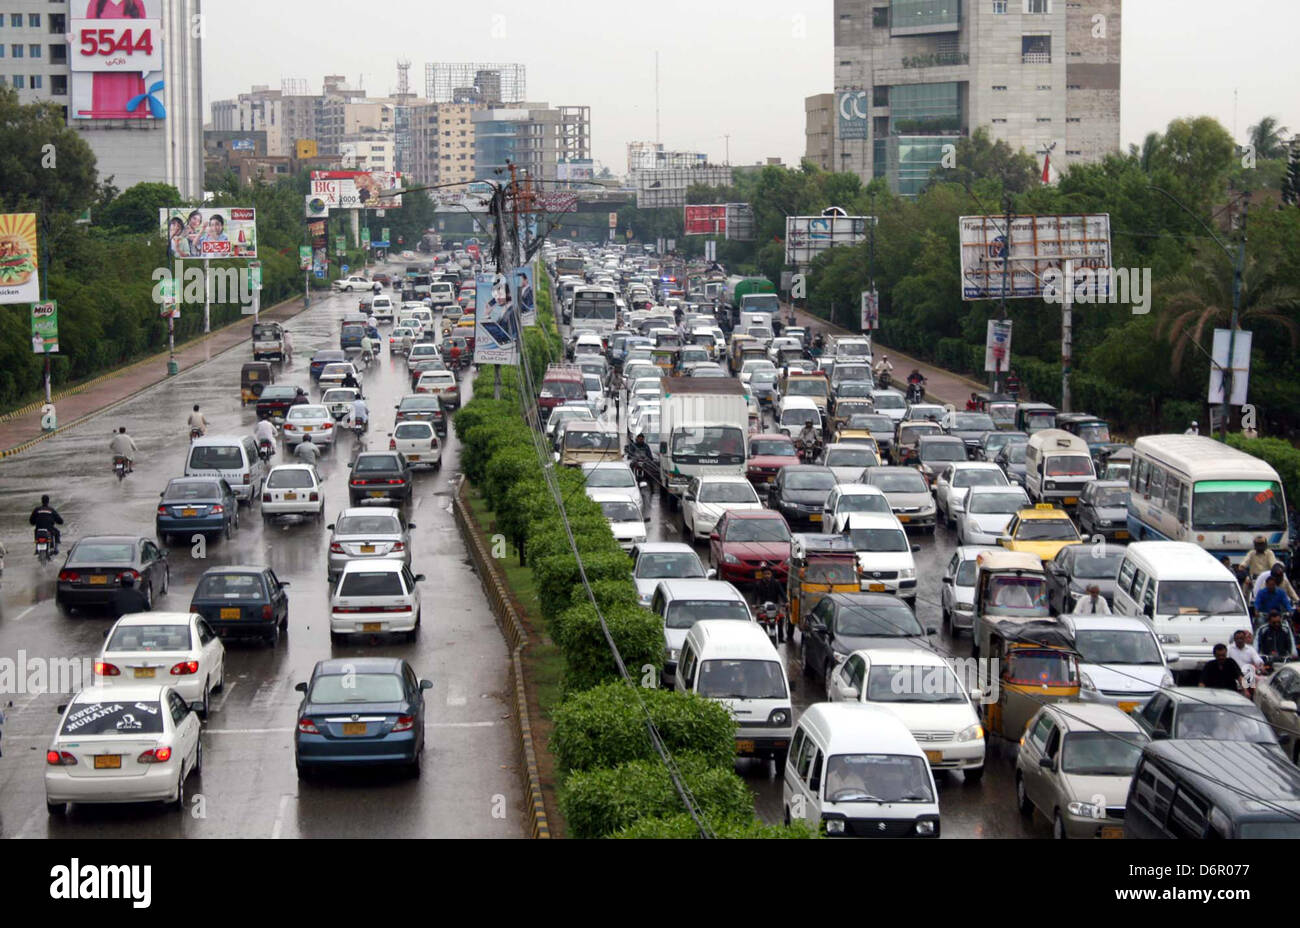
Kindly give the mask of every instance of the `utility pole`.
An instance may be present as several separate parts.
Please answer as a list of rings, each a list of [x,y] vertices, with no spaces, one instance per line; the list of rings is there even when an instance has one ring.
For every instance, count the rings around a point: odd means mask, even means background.
[[[1007,318],[1007,309],[1006,302],[1007,298],[1011,243],[1012,202],[1010,193],[1004,193],[1004,234],[1002,278],[999,311],[999,322],[1005,322]],[[999,393],[1001,374],[1001,360],[997,359],[995,363],[992,388],[994,394]],[[1008,371],[1010,368],[1010,353],[1008,349],[1006,356]]]
[[[1229,330],[1227,363],[1224,373],[1224,394],[1221,409],[1221,437],[1226,441],[1230,411],[1230,405],[1235,376],[1235,344],[1238,325],[1242,285],[1246,251],[1247,231],[1246,227],[1249,205],[1249,191],[1244,196],[1245,201],[1242,212],[1242,228],[1234,263],[1233,278],[1233,304]]]
[[[877,221],[874,205],[874,188],[870,194],[870,215],[869,220],[871,224],[870,232],[869,257],[869,289],[873,307],[878,316],[879,309],[876,294],[876,288],[874,280],[874,233]]]

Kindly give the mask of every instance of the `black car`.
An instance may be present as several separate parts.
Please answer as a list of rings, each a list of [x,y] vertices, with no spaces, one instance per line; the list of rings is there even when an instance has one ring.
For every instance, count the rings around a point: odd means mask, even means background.
[[[444,439],[447,434],[446,415],[439,398],[432,394],[407,394],[395,408],[396,412],[395,419],[397,423],[404,421],[427,421],[433,423],[436,433]]]
[[[283,418],[294,401],[298,387],[291,385],[268,385],[263,390],[256,403],[256,414],[259,419],[274,418]],[[313,369],[313,376],[318,377],[320,371]]]
[[[287,630],[288,608],[287,582],[280,581],[271,568],[254,566],[210,567],[200,578],[190,603],[190,611],[201,615],[220,637],[260,637],[274,646],[279,640],[281,632]]]
[[[974,453],[974,460],[988,462],[994,462],[999,451],[1008,444],[1028,442],[1029,435],[1025,432],[1001,430],[984,433]]]
[[[1080,495],[1076,516],[1081,534],[1090,537],[1098,535],[1107,538],[1129,539],[1127,513],[1130,490],[1127,482],[1123,480],[1097,480],[1087,484]]]
[[[1054,558],[1045,563],[1050,608],[1055,613],[1071,613],[1077,601],[1086,595],[1088,586],[1097,585],[1104,600],[1113,606],[1117,572],[1126,550],[1126,544],[1095,544],[1069,545],[1062,548]]]
[[[328,364],[348,361],[348,357],[345,351],[334,349],[324,349],[315,351],[311,358],[310,369],[310,375],[314,381],[318,381],[324,368]]]
[[[946,434],[961,438],[966,444],[968,457],[973,458],[985,434],[997,431],[996,425],[988,414],[980,412],[953,411],[946,414],[940,422]]]
[[[472,353],[466,338],[462,336],[448,336],[443,339],[440,346],[440,352],[445,363],[450,365],[453,347],[460,349],[457,356],[463,362],[470,360]]]
[[[776,480],[769,489],[768,506],[780,512],[792,526],[799,524],[820,523],[827,498],[837,482],[834,474],[829,467],[814,465],[787,465],[778,472]]]
[[[349,477],[349,495],[352,506],[359,506],[364,501],[394,501],[401,503],[410,499],[412,490],[412,474],[409,463],[399,451],[370,451],[359,454],[353,463]]]
[[[1015,441],[1003,446],[994,459],[1007,475],[1009,481],[1024,488],[1025,484],[1027,441]]]
[[[966,443],[959,437],[952,435],[922,435],[917,441],[917,458],[916,463],[925,477],[932,485],[937,477],[949,464],[968,460]]]
[[[169,569],[166,552],[153,541],[144,537],[121,535],[103,535],[84,538],[74,543],[59,573],[56,588],[56,605],[64,615],[82,606],[112,606],[122,585],[122,577],[133,576],[135,588],[144,596],[148,608],[152,609],[155,598],[166,593],[169,585]]]
[[[923,628],[910,607],[896,596],[883,593],[833,593],[823,597],[806,617],[801,638],[801,659],[804,675],[825,681],[841,660],[856,650],[870,648],[898,648],[925,647],[929,637],[938,631],[933,627]]]

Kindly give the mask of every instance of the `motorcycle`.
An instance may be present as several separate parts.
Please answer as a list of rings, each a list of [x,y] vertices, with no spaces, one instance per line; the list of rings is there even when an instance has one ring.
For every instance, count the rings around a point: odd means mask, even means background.
[[[119,481],[123,480],[129,470],[129,464],[127,458],[121,455],[115,455],[113,461],[113,470]]]
[[[909,383],[906,396],[908,403],[919,403],[923,402],[925,394],[925,380],[917,382]]]
[[[50,530],[42,528],[37,528],[35,532],[35,553],[39,561],[42,565],[47,564],[52,553],[52,534]]]
[[[270,457],[274,455],[275,451],[273,442],[268,439],[262,439],[258,444],[258,456],[264,463],[269,461]]]
[[[196,426],[192,426],[189,431],[191,444],[203,435],[202,429]]]
[[[823,442],[819,439],[814,440],[811,444],[799,438],[795,438],[794,443],[798,457],[801,463],[811,463],[819,459],[823,448]]]
[[[764,629],[773,643],[780,643],[786,641],[786,625],[784,610],[778,603],[769,600],[756,607],[756,614],[758,622]]]
[[[892,379],[890,374],[888,371],[884,371],[879,374],[878,378],[879,388],[883,390],[887,390],[891,387]]]

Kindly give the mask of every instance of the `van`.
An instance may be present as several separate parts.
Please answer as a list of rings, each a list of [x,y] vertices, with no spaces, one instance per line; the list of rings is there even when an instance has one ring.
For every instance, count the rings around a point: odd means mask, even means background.
[[[774,758],[778,770],[785,766],[791,738],[793,712],[784,662],[763,628],[756,623],[721,619],[697,621],[686,635],[675,674],[675,687],[678,692],[691,692],[719,702],[731,712],[737,721],[736,752],[739,756]]]
[[[1156,541],[1129,543],[1118,571],[1114,597],[1114,612],[1123,615],[1143,617],[1152,625],[1175,677],[1198,676],[1202,667],[1212,656],[1214,644],[1230,642],[1234,631],[1252,627],[1240,586],[1232,572],[1207,551],[1194,543]]]
[[[754,617],[744,597],[731,583],[712,579],[662,579],[653,593],[649,608],[663,619],[666,655],[662,676],[663,686],[675,686],[675,672],[688,631],[700,620],[736,620],[754,622]]]
[[[271,322],[263,322],[252,325],[252,341],[253,357],[254,361],[274,359],[284,361],[284,332],[282,327],[279,323]]]
[[[260,496],[267,470],[266,464],[258,456],[253,436],[211,435],[195,439],[190,447],[183,476],[208,476],[224,478],[231,487],[237,499],[251,505],[254,498]]]
[[[889,711],[875,706],[846,703],[820,703],[809,706],[797,723],[783,774],[784,821],[805,820],[830,837],[937,838],[940,833],[940,817],[936,786],[928,759],[904,724]]]
[[[1201,839],[1300,838],[1300,772],[1279,752],[1267,745],[1242,741],[1194,740],[1157,740],[1146,744],[1131,783],[1124,812],[1124,838],[1184,838]]]
[[[1088,444],[1080,437],[1059,429],[1044,429],[1031,434],[1027,444],[1025,462],[1025,488],[1032,502],[1052,502],[1067,506],[1075,506],[1085,485],[1097,478]]]

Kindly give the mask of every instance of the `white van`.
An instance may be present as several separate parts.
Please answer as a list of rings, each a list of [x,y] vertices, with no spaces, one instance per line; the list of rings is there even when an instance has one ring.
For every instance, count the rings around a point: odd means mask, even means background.
[[[457,301],[455,291],[451,283],[446,281],[436,281],[430,285],[430,300],[434,308],[456,305]]]
[[[693,692],[721,703],[729,709],[737,721],[736,751],[739,756],[768,757],[776,760],[778,770],[785,766],[791,736],[793,713],[784,662],[764,630],[758,623],[722,619],[695,621],[683,643],[675,676],[675,688],[680,692]]]
[[[786,823],[801,819],[819,828],[829,837],[938,838],[940,833],[940,812],[931,765],[904,723],[886,710],[875,706],[843,703],[817,703],[805,710],[796,728],[783,774],[783,803]]]
[[[408,314],[421,322],[424,333],[430,333],[435,331],[435,326],[433,313],[430,309],[426,307],[427,308],[413,309]]]
[[[666,655],[662,678],[665,686],[675,686],[675,676],[680,654],[689,631],[697,622],[704,620],[734,620],[754,622],[754,617],[743,595],[729,582],[707,579],[661,579],[653,595],[649,608],[663,619]]]
[[[1174,676],[1198,674],[1205,663],[1212,658],[1214,644],[1230,644],[1234,631],[1253,627],[1241,589],[1232,572],[1201,546],[1187,542],[1158,541],[1129,543],[1118,571],[1113,607],[1117,614],[1144,617],[1152,625]]]
[[[1052,502],[1067,506],[1076,505],[1085,485],[1097,478],[1088,444],[1080,437],[1059,429],[1045,429],[1033,433],[1028,441],[1025,456],[1025,487],[1032,502]]]
[[[260,497],[268,466],[258,456],[254,439],[250,436],[210,435],[197,439],[191,444],[185,465],[184,476],[214,476],[224,478],[231,487],[237,499],[251,505],[254,498]]]

